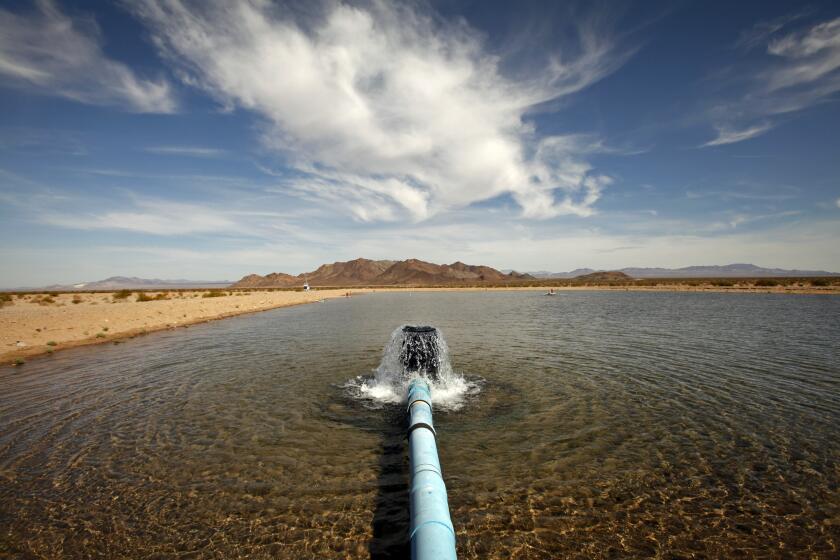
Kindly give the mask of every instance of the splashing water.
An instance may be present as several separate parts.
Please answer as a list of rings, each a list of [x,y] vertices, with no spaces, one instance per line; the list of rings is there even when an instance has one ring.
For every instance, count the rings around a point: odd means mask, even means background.
[[[384,350],[382,359],[373,376],[359,376],[345,384],[353,395],[377,403],[396,403],[405,402],[408,386],[413,379],[422,377],[429,383],[435,407],[450,410],[456,410],[462,407],[467,396],[478,392],[481,388],[477,382],[467,380],[461,375],[454,372],[450,364],[448,348],[440,330],[432,327],[416,327],[404,325],[394,330]]]

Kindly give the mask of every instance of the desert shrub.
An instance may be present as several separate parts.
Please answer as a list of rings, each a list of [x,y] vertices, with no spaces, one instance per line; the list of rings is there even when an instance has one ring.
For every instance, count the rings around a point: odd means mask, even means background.
[[[45,295],[38,298],[32,300],[40,305],[47,305],[54,304],[55,300],[49,295]]]
[[[25,362],[23,359],[19,358],[14,361],[14,365],[17,366],[21,366],[25,364]]]
[[[761,279],[756,281],[754,285],[758,287],[769,287],[778,286],[779,282],[775,280],[769,279]]]
[[[72,300],[72,303],[75,304],[79,304],[83,301],[81,297],[77,295],[75,295]]]
[[[121,290],[113,294],[113,299],[116,300],[124,300],[131,296],[133,292],[129,290]]]
[[[734,281],[724,280],[716,280],[711,282],[713,286],[722,287],[730,287],[734,285]]]
[[[47,346],[55,346],[58,344],[54,341],[49,341],[45,344],[47,344]]]
[[[100,332],[95,335],[97,339],[98,338],[104,338],[106,336],[104,332]]]
[[[830,284],[829,280],[820,278],[816,278],[818,279],[812,279],[810,282],[811,286],[818,287],[820,287],[829,286]]]
[[[13,297],[9,294],[3,293],[1,294],[0,295],[0,307],[3,307],[5,305],[14,303],[13,302]]]
[[[216,290],[213,290],[206,292],[201,296],[204,298],[223,297],[229,295],[225,292]]]
[[[169,293],[167,292],[164,292],[157,294],[154,299],[159,300],[169,300],[170,298]]]
[[[139,292],[136,299],[137,302],[145,302],[154,301],[155,298],[153,298],[149,296],[145,293],[143,292]]]

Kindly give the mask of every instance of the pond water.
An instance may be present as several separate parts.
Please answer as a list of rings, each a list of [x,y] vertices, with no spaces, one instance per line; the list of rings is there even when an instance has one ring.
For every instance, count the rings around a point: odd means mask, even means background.
[[[0,372],[0,556],[15,558],[104,557],[163,558],[404,558],[408,517],[407,476],[403,407],[358,390],[374,376],[392,331],[404,323],[438,326],[448,345],[452,371],[465,381],[462,397],[435,410],[439,446],[460,558],[761,557],[837,558],[840,539],[840,297],[757,294],[590,292],[545,297],[536,292],[380,293],[261,313],[141,337],[118,344],[65,350]]]

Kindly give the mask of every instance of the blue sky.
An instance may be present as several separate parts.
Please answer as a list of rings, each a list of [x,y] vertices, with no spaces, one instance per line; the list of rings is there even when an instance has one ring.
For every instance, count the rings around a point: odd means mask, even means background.
[[[0,9],[0,287],[94,280],[112,275],[231,280],[250,272],[301,272],[334,260],[419,258],[436,262],[460,261],[521,270],[568,270],[580,267],[677,266],[747,262],[774,267],[840,270],[840,6],[835,2],[579,2],[295,3],[151,0],[132,2],[6,2]]]

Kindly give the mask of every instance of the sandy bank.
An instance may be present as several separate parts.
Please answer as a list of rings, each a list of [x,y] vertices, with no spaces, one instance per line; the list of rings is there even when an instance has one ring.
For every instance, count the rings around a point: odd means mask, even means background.
[[[15,296],[12,302],[0,308],[0,363],[10,363],[26,357],[75,346],[112,341],[152,331],[174,328],[216,319],[281,307],[315,302],[324,299],[344,296],[347,290],[326,290],[317,292],[269,291],[238,292],[220,297],[203,297],[206,291],[174,292],[164,295],[170,299],[138,302],[136,293],[124,299],[115,299],[113,293],[87,293],[52,295],[46,302],[41,295]],[[157,293],[145,293],[150,297],[155,297]],[[357,289],[354,293],[365,292]]]

